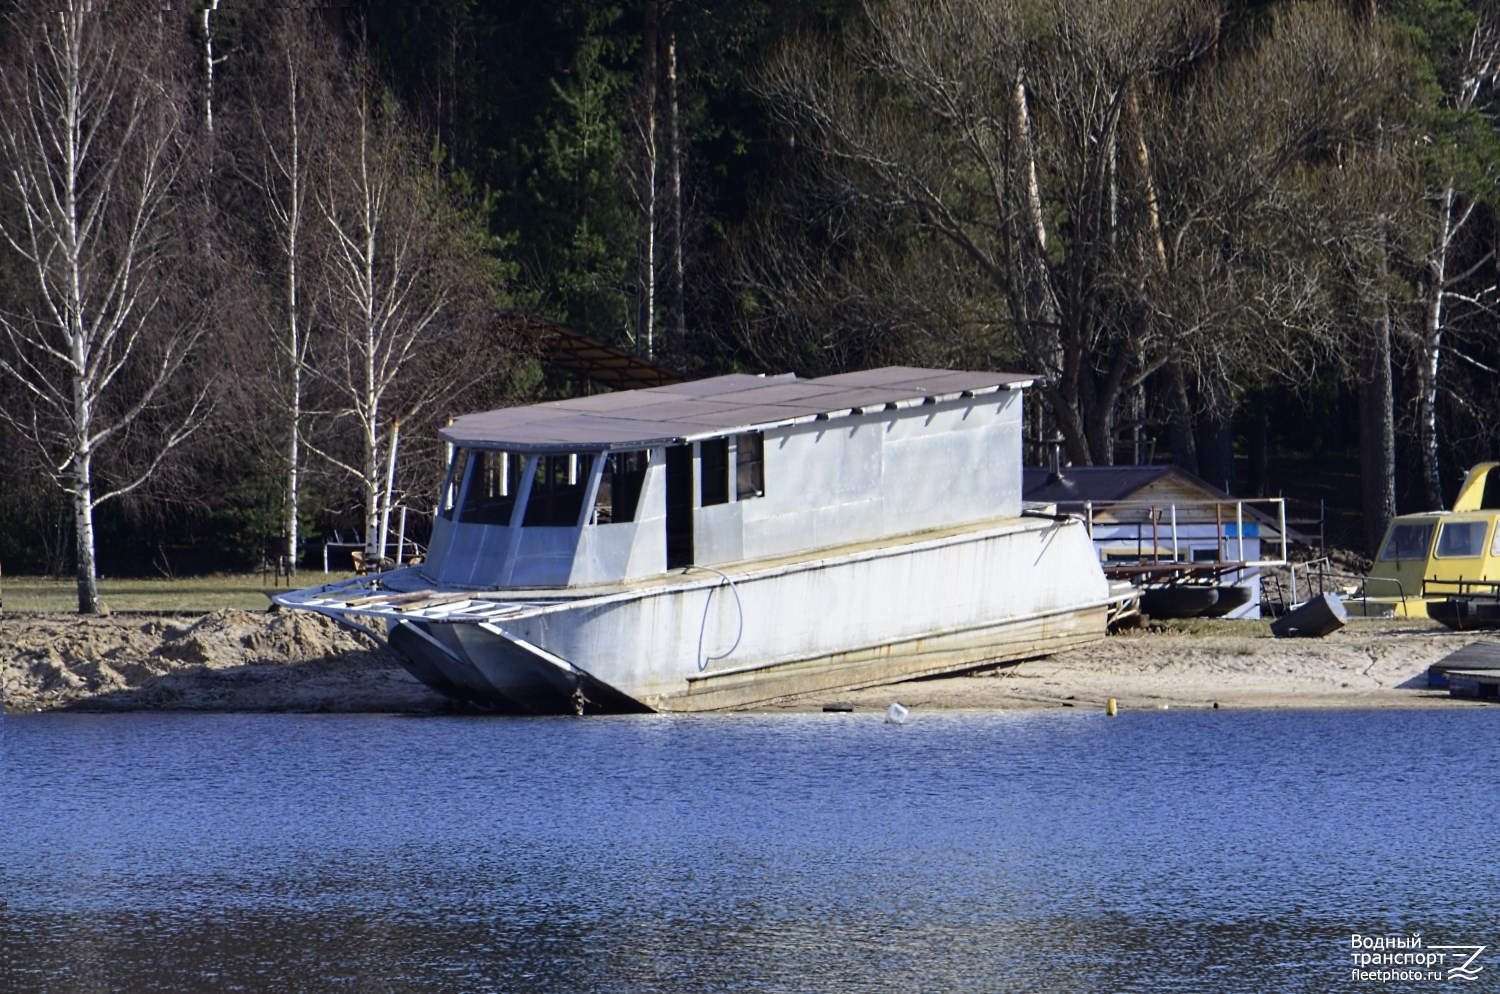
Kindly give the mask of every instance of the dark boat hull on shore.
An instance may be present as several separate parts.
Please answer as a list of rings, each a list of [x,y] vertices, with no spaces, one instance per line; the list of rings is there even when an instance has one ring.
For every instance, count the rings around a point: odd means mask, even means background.
[[[1450,597],[1428,604],[1428,616],[1449,628],[1457,630],[1500,629],[1500,600],[1460,597]]]
[[[1196,617],[1212,611],[1219,601],[1219,590],[1214,587],[1189,585],[1146,588],[1141,593],[1141,611],[1151,618],[1175,619]]]

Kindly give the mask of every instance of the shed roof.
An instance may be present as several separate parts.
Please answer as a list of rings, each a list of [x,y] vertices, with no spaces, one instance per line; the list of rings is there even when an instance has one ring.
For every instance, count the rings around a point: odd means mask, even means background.
[[[545,359],[552,364],[580,376],[601,387],[615,390],[653,387],[685,381],[684,374],[652,360],[582,334],[566,326],[517,310],[504,313],[504,318],[531,336],[541,349]]]
[[[980,395],[1030,386],[1034,378],[1026,374],[957,371],[906,367],[888,367],[802,380],[790,374],[772,377],[736,374],[657,387],[596,395],[465,415],[440,432],[444,438],[455,445],[525,451],[637,449],[789,425],[810,420]]]
[[[1127,500],[1147,486],[1170,474],[1180,475],[1213,497],[1227,497],[1223,492],[1174,466],[1166,465],[1118,465],[1110,466],[1067,467],[1055,475],[1043,468],[1026,468],[1023,472],[1023,496],[1026,501],[1065,504],[1093,501],[1110,501]]]

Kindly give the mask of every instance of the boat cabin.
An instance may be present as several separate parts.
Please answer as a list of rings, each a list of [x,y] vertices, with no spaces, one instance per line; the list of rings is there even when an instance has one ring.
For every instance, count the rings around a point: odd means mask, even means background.
[[[1401,515],[1391,521],[1364,586],[1370,614],[1390,611],[1403,616],[1426,616],[1426,600],[1458,593],[1465,584],[1500,584],[1500,477],[1500,462],[1476,464],[1468,473],[1451,511],[1435,511]],[[1363,610],[1363,602],[1350,605]]]
[[[1018,515],[1021,509],[1021,392],[1033,378],[1016,374],[891,367],[810,379],[736,374],[660,387],[596,395],[463,416],[441,432],[454,451],[423,573],[432,582],[471,589],[584,586],[647,578],[689,566],[723,567]]]

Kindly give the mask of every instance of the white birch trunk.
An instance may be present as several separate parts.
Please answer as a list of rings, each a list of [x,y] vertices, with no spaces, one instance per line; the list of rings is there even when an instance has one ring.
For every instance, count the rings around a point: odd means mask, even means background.
[[[0,352],[0,371],[12,378],[33,405],[29,421],[11,421],[42,448],[72,504],[80,612],[99,611],[93,513],[103,502],[141,486],[171,449],[188,436],[201,420],[202,391],[186,404],[181,418],[150,447],[132,440],[130,474],[100,492],[94,477],[95,456],[176,388],[176,374],[201,335],[202,325],[157,327],[152,318],[176,264],[155,234],[166,221],[168,198],[182,162],[176,105],[149,65],[134,61],[143,51],[159,57],[165,40],[131,10],[73,1],[7,25],[24,44],[0,79],[0,176],[14,209],[0,214],[0,247],[16,256],[15,276],[26,275],[31,306],[20,313],[0,309],[0,329],[10,348]],[[149,367],[133,367],[138,376],[121,376],[148,335],[159,348]]]
[[[646,0],[643,34],[644,62],[644,183],[645,215],[642,272],[643,299],[637,340],[643,342],[647,358],[654,357],[654,330],[656,286],[656,223],[658,158],[656,132],[658,19],[659,7],[657,0]]]
[[[300,87],[296,68],[288,57],[288,84],[290,139],[289,158],[286,176],[289,185],[287,207],[284,215],[286,260],[287,342],[290,386],[286,464],[286,490],[282,530],[290,560],[290,571],[295,576],[299,546],[301,431],[305,350],[301,325],[300,274],[299,269],[304,198]]]
[[[218,9],[221,0],[207,0],[201,14],[202,29],[204,41],[205,94],[204,99],[205,126],[207,131],[211,156],[214,137],[214,79],[215,67],[218,61],[214,56],[212,16]]]
[[[1453,237],[1454,184],[1451,180],[1445,187],[1440,198],[1437,220],[1438,228],[1437,238],[1428,259],[1428,282],[1421,355],[1417,370],[1418,418],[1417,428],[1424,501],[1428,509],[1440,509],[1443,504],[1437,428],[1437,400],[1444,326],[1444,298],[1447,287],[1447,263]]]
[[[670,136],[671,203],[673,239],[673,267],[672,304],[676,345],[680,355],[686,349],[684,238],[684,213],[682,193],[682,163],[677,86],[677,63],[675,35],[669,39],[667,83],[669,88]]]

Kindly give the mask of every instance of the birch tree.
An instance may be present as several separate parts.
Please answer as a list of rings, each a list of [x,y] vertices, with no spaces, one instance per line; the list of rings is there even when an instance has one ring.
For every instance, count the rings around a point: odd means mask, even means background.
[[[215,34],[214,15],[218,12],[221,0],[202,0],[201,19],[201,33],[203,45],[203,91],[204,123],[209,152],[211,170],[214,151],[215,129],[215,105],[214,98],[216,68],[225,61],[227,56],[215,54]]]
[[[1495,303],[1496,287],[1473,287],[1473,276],[1493,271],[1494,248],[1464,257],[1457,251],[1481,202],[1474,193],[1493,193],[1494,178],[1482,180],[1485,190],[1464,189],[1454,163],[1449,162],[1432,201],[1432,241],[1424,263],[1422,324],[1416,374],[1416,439],[1421,471],[1422,496],[1426,508],[1440,509],[1443,505],[1438,426],[1438,402],[1446,333],[1449,327],[1451,304],[1485,309]],[[1452,91],[1444,99],[1459,121],[1468,120],[1478,111],[1487,109],[1486,93],[1500,77],[1500,19],[1490,5],[1481,5]],[[1486,122],[1478,125],[1487,132],[1491,126]]]
[[[13,15],[0,88],[0,197],[0,245],[14,255],[26,280],[25,292],[0,309],[0,369],[20,385],[30,404],[3,413],[40,447],[53,478],[71,501],[74,520],[79,611],[99,612],[93,517],[99,505],[142,486],[169,452],[191,435],[203,412],[203,391],[179,392],[185,364],[203,334],[203,321],[166,312],[182,265],[181,216],[173,208],[189,146],[183,99],[171,77],[177,41],[163,29],[157,8],[142,4],[95,5],[82,0],[63,0],[57,6]],[[113,447],[129,470],[96,477],[97,460]]]
[[[645,0],[643,11],[641,96],[640,101],[641,174],[638,180],[640,201],[642,209],[640,274],[641,296],[637,303],[638,315],[636,334],[637,344],[648,358],[654,358],[657,298],[658,210],[658,54],[662,6],[659,0]]]
[[[316,179],[314,168],[322,148],[320,126],[329,119],[329,76],[338,54],[319,50],[314,18],[302,10],[284,9],[274,14],[261,82],[267,92],[252,98],[259,164],[256,180],[265,210],[265,223],[274,246],[273,260],[276,303],[268,311],[284,432],[282,446],[282,538],[295,561],[299,542],[302,484],[303,442],[309,359],[317,298],[308,288],[317,285],[324,260],[312,192]]]
[[[401,426],[425,414],[432,405],[464,388],[495,367],[452,357],[447,351],[458,343],[464,314],[487,290],[485,266],[471,219],[446,203],[431,174],[427,173],[397,106],[362,70],[355,73],[353,99],[343,108],[344,126],[338,154],[326,156],[315,193],[316,209],[331,245],[325,283],[320,289],[333,335],[325,336],[313,368],[330,393],[334,420],[354,427],[359,442],[352,456],[343,456],[330,444],[309,447],[350,476],[359,486],[367,556],[384,554],[383,528],[396,497],[393,481]]]

